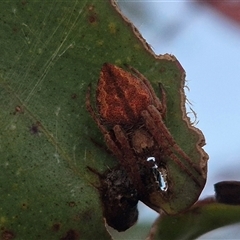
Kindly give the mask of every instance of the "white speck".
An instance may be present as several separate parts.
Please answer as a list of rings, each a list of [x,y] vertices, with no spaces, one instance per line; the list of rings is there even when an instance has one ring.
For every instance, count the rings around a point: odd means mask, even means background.
[[[15,130],[16,129],[16,125],[15,124],[11,124],[9,128],[11,130]]]
[[[61,108],[59,107],[58,106],[55,112],[55,113],[57,117],[59,113]]]
[[[13,8],[13,12],[15,16],[16,14],[16,10],[17,12],[16,8]]]
[[[157,170],[158,166],[155,162],[155,157],[149,157],[148,156],[147,161],[153,161],[154,162],[154,166],[151,168],[156,168]]]
[[[57,160],[57,163],[60,163],[59,156],[60,155],[56,152],[55,154],[54,152],[54,156]]]
[[[150,161],[154,162],[154,166],[152,167],[153,171],[153,173],[156,179],[159,184],[160,189],[163,191],[167,191],[168,187],[167,176],[167,170],[163,168],[159,168],[155,161],[155,157],[148,157],[147,159],[148,163]]]
[[[16,175],[16,176],[21,175],[19,174],[23,171],[22,170],[20,167],[18,170],[17,168]]]
[[[37,52],[39,53],[37,54],[42,54],[43,51],[42,48],[38,48]]]
[[[158,170],[156,169],[157,172],[154,173],[156,177],[158,182],[159,182],[160,186],[160,188],[161,190],[166,192],[168,189],[167,174],[166,170],[164,169],[160,169]]]

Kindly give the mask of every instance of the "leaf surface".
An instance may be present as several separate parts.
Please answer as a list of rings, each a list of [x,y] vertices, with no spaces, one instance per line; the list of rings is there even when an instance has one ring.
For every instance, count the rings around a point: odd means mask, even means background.
[[[1,165],[0,186],[0,221],[2,238],[10,237],[18,239],[59,239],[93,239],[101,236],[102,239],[111,239],[104,226],[98,191],[91,183],[97,184],[97,176],[87,170],[88,165],[101,172],[118,164],[116,160],[101,148],[96,146],[91,139],[103,145],[103,137],[85,108],[86,89],[90,82],[95,88],[102,64],[108,62],[119,65],[128,64],[136,68],[150,80],[156,90],[160,81],[166,88],[168,99],[167,125],[178,143],[195,162],[205,168],[206,164],[206,155],[201,148],[204,140],[203,135],[184,121],[185,116],[183,88],[184,84],[184,71],[173,56],[167,55],[156,57],[134,27],[122,18],[111,3],[107,1],[19,1],[14,0],[0,2],[0,37],[1,41],[0,56],[0,124],[1,129],[0,138]],[[179,185],[175,185],[177,199],[170,207],[171,211],[176,211],[192,204],[198,197],[202,189],[193,187],[193,183],[188,186],[188,178],[184,175]],[[170,164],[174,171],[179,172],[175,165]],[[205,184],[205,174],[202,178],[202,188]],[[184,196],[186,200],[184,206],[180,205]],[[167,210],[169,204],[165,202]]]

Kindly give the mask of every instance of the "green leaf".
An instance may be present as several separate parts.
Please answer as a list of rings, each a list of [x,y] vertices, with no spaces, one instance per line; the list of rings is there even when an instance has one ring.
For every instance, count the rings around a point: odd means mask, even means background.
[[[174,216],[161,215],[154,225],[152,233],[152,239],[164,239],[175,240],[179,239],[184,240],[188,240],[195,239],[200,236],[215,229],[228,225],[240,222],[240,205],[230,205],[211,202],[199,202],[189,210],[185,213]]]
[[[204,143],[203,135],[191,126],[185,114],[183,89],[184,83],[184,72],[177,60],[173,56],[167,55],[156,57],[142,38],[138,39],[135,34],[139,36],[138,32],[129,22],[125,21],[109,1],[79,1],[75,0],[63,1],[50,0],[36,1],[23,1],[9,0],[0,2],[0,36],[1,40],[0,57],[0,124],[1,129],[0,138],[1,165],[0,186],[0,229],[2,238],[10,237],[18,239],[96,239],[111,239],[104,225],[98,191],[91,183],[97,184],[97,176],[86,169],[88,165],[101,172],[117,164],[116,160],[101,148],[96,146],[91,139],[102,144],[103,139],[99,130],[87,112],[85,106],[85,97],[88,84],[96,85],[101,66],[105,62],[121,65],[126,63],[136,68],[150,80],[156,89],[160,81],[164,85],[168,98],[168,108],[166,124],[182,149],[198,164],[204,169],[200,187],[196,187],[185,174],[178,183],[174,179],[176,192],[169,211],[178,211],[191,205],[198,197],[205,182],[206,155],[201,148]],[[172,162],[168,165],[175,172],[180,172]],[[164,208],[168,209],[170,204],[166,202]]]

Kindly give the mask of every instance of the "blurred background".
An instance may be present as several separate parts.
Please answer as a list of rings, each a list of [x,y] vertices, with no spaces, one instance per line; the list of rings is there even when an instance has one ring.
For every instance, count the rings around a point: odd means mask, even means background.
[[[214,194],[213,184],[219,181],[228,180],[236,180],[240,181],[240,125],[239,127],[240,119],[240,1],[160,1],[162,0],[154,1],[124,1],[120,0],[118,4],[124,15],[132,21],[152,48],[156,54],[161,54],[168,53],[176,56],[186,72],[187,85],[191,91],[186,91],[187,98],[192,104],[192,108],[197,114],[198,123],[196,127],[202,130],[205,136],[207,145],[204,148],[209,155],[208,172],[208,178],[206,186],[202,193],[200,199]],[[240,239],[240,225],[236,225],[219,229],[206,234],[198,239]],[[140,212],[139,223],[153,223],[157,216],[156,213],[141,204],[139,207]]]

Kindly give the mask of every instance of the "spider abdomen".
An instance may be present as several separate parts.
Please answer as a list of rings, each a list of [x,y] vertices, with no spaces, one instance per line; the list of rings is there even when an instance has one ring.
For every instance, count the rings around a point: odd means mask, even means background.
[[[153,99],[148,88],[142,80],[138,78],[134,75],[116,66],[112,65],[106,62],[101,69],[100,77],[98,82],[97,99],[97,103],[98,111],[100,115],[103,122],[109,125],[114,125],[118,124],[125,125],[131,125],[137,123],[139,120],[141,111],[147,108],[148,105],[152,104]]]

